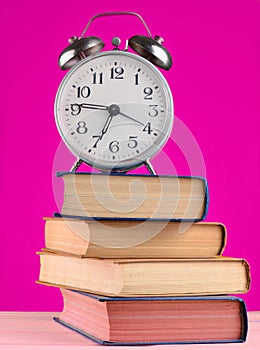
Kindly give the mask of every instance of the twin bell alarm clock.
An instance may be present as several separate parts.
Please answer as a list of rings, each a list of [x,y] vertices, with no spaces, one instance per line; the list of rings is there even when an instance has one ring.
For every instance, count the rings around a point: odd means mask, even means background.
[[[169,86],[161,72],[157,67],[167,70],[171,69],[172,61],[170,54],[162,45],[163,39],[159,36],[152,37],[149,29],[143,19],[139,14],[131,12],[105,12],[92,17],[79,38],[75,36],[69,39],[70,45],[64,49],[59,58],[59,65],[62,70],[69,70],[59,86],[55,101],[55,116],[57,127],[62,138],[68,148],[77,158],[71,170],[75,172],[83,162],[104,172],[125,172],[143,165],[147,167],[151,174],[156,174],[150,160],[153,156],[160,151],[170,135],[174,116],[172,95]],[[143,23],[148,35],[134,35],[127,41],[124,49],[119,49],[121,42],[119,37],[111,38],[114,50],[102,51],[106,44],[98,37],[85,35],[92,22],[98,18],[110,16],[124,16],[126,15],[135,16]],[[129,52],[130,47],[133,52]]]

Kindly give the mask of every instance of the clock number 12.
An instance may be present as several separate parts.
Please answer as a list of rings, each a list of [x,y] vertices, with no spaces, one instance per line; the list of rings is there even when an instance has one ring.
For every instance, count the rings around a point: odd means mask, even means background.
[[[111,75],[110,74],[110,79],[123,79],[124,69],[121,67],[114,67],[110,69]]]

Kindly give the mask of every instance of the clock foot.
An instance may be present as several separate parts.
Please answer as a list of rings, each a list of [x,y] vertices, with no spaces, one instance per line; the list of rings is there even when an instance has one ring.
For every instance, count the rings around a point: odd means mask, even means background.
[[[76,171],[80,166],[83,162],[83,160],[79,158],[78,157],[70,170],[70,172],[76,172]]]
[[[152,175],[156,175],[156,173],[149,159],[147,159],[144,163],[144,164],[148,170]]]

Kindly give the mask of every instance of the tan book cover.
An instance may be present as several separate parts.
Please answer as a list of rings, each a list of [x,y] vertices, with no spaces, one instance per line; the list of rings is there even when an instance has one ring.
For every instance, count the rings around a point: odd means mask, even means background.
[[[213,257],[222,254],[226,241],[226,230],[224,224],[203,222],[197,223],[155,221],[111,220],[81,220],[66,218],[45,218],[45,247],[49,250],[74,254],[83,257],[118,258],[200,258]]]
[[[115,259],[81,258],[67,254],[67,255],[45,252],[39,253],[41,262],[39,282],[102,295],[121,296],[140,296],[144,295],[159,296],[168,295],[177,296],[200,295],[214,295],[244,293],[248,291],[250,284],[250,280],[249,265],[245,260],[232,258],[222,257],[203,259]]]
[[[61,211],[63,215],[72,215],[80,217],[98,217],[129,219],[142,219],[151,218],[158,219],[198,221],[204,219],[207,212],[208,200],[207,182],[204,178],[198,177],[168,176],[123,174],[77,173],[59,173],[58,176],[62,177],[64,181],[64,203]]]

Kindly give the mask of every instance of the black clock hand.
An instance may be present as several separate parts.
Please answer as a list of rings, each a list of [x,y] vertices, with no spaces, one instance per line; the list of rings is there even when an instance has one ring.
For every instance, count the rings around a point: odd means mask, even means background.
[[[108,106],[96,104],[92,104],[82,103],[81,106],[83,108],[92,109],[107,110],[108,110]]]
[[[121,114],[122,115],[129,119],[138,123],[141,125],[145,126],[145,124],[136,119],[125,114],[121,112],[119,106],[117,105],[112,105],[110,106],[95,104],[82,103],[80,104],[75,103],[71,105],[72,109],[74,109],[74,115],[78,115],[80,112],[82,107],[83,108],[96,110],[110,110],[113,115]],[[113,111],[113,107],[117,107],[117,111]],[[112,107],[112,111],[111,109]]]
[[[140,121],[125,114],[120,111],[119,114],[124,116],[129,119],[134,121],[144,126],[146,125]]]
[[[108,106],[95,104],[89,104],[85,103],[77,104],[79,103],[75,103],[71,104],[71,114],[74,116],[78,116],[83,108],[95,110],[108,110]]]
[[[148,126],[149,125],[150,125],[150,123],[146,124],[145,124],[138,120],[125,114],[120,111],[119,112],[118,114],[120,114],[125,117],[135,122],[140,124],[141,125],[145,127],[144,131]],[[155,128],[154,129],[154,130],[158,130],[159,132],[159,129]],[[150,126],[149,127],[150,130]],[[150,134],[150,131],[149,132]]]
[[[95,104],[81,103],[83,104],[79,104],[79,105],[81,108],[92,109],[104,110],[108,110],[108,106],[103,105]]]
[[[113,117],[113,115],[109,115],[101,132],[101,135],[99,140],[101,140],[106,132],[107,132],[108,129]]]
[[[107,118],[105,123],[101,132],[101,135],[95,135],[91,137],[96,138],[97,138],[97,140],[93,146],[93,148],[96,148],[98,144],[99,141],[102,140],[103,137],[106,133],[108,129],[113,118],[113,115],[109,114],[108,118]]]

